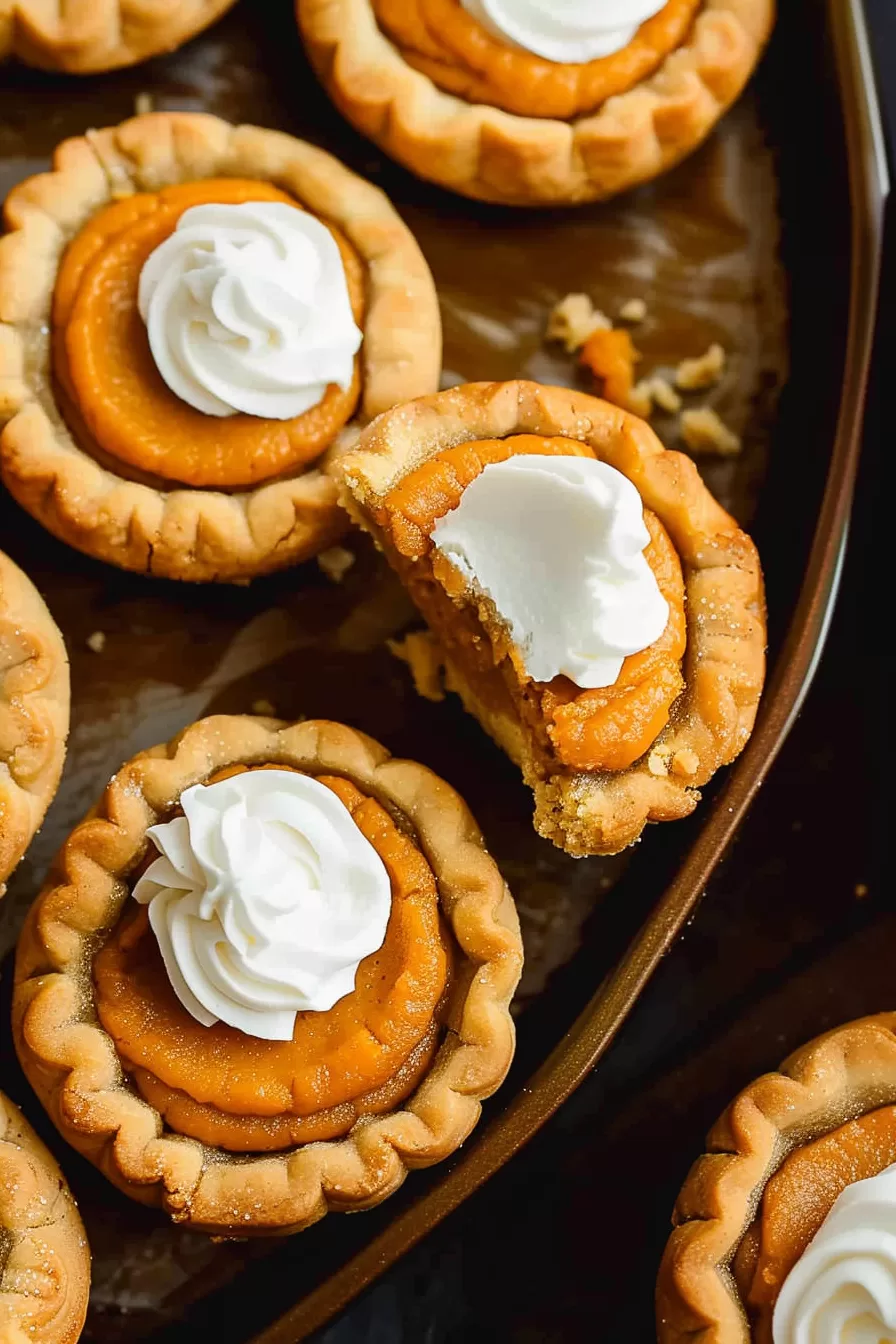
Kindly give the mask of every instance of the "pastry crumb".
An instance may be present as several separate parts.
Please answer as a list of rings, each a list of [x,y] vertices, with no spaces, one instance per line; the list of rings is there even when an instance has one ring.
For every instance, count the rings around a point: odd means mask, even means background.
[[[725,372],[726,358],[724,349],[719,343],[713,343],[702,356],[695,358],[687,358],[681,361],[676,370],[675,380],[678,388],[684,391],[695,391],[704,390],[716,384]]]
[[[869,887],[864,883],[857,883],[854,889],[854,894],[857,899],[864,899],[869,894]]]
[[[655,375],[641,380],[633,387],[628,399],[628,409],[648,420],[654,410],[654,403],[662,410],[669,413],[676,413],[681,409],[682,401],[668,380],[658,375]]]
[[[135,114],[139,116],[150,114],[154,109],[154,102],[152,94],[148,92],[141,92],[136,95],[135,102]]]
[[[668,380],[660,376],[654,376],[649,380],[652,399],[656,402],[660,409],[668,413],[676,413],[681,409],[682,400]]]
[[[387,646],[395,657],[407,664],[413,679],[415,691],[423,698],[436,703],[445,699],[445,691],[442,681],[442,659],[438,644],[429,631],[416,631],[410,633],[400,640],[387,640]]]
[[[546,339],[562,343],[568,354],[576,353],[596,330],[609,330],[612,326],[610,319],[593,305],[588,295],[581,293],[570,293],[554,306],[549,316],[546,331]]]
[[[634,369],[641,356],[632,342],[630,333],[623,328],[597,329],[587,340],[580,354],[580,361],[602,383],[602,395],[604,399],[623,409],[640,413],[632,399],[635,392]]]
[[[356,558],[352,552],[342,546],[334,546],[319,553],[317,557],[317,563],[320,569],[328,578],[337,583],[341,582],[348,570],[354,565]]]
[[[274,704],[269,700],[265,698],[256,699],[252,704],[251,709],[252,714],[262,717],[276,717],[276,710]]]
[[[682,748],[675,752],[671,760],[672,772],[677,775],[692,776],[696,774],[699,764],[699,759],[696,752],[689,748]]]
[[[733,456],[740,452],[742,445],[741,438],[728,428],[715,411],[708,407],[683,410],[680,419],[682,436],[687,447],[696,454],[714,454],[720,456]]]
[[[669,774],[668,762],[668,758],[658,751],[652,751],[648,757],[647,763],[649,772],[655,776],[665,776]]]
[[[105,632],[98,630],[89,635],[86,641],[87,647],[93,652],[98,654],[103,652],[106,644],[107,637]]]
[[[621,320],[635,324],[643,322],[646,318],[647,314],[647,306],[645,301],[640,298],[632,298],[622,305],[619,314]]]

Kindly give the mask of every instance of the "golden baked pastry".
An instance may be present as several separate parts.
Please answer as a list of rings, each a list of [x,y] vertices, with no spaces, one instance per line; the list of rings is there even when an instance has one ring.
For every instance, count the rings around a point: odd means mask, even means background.
[[[520,42],[497,29],[482,11],[511,12],[513,5],[487,6],[478,0],[297,0],[298,21],[312,64],[338,108],[359,129],[420,176],[474,198],[516,205],[576,203],[605,198],[659,175],[697,147],[744,88],[774,24],[774,0],[671,0],[629,8],[649,15],[619,48],[584,62],[571,56],[584,49],[573,28],[559,60],[537,54],[538,42]],[[546,31],[560,27],[549,3],[525,7],[522,28],[530,21]],[[584,24],[609,24],[596,7],[581,6]]]
[[[0,0],[0,59],[14,57],[33,67],[81,74],[99,72],[127,66],[173,50],[216,21],[235,0],[102,0],[94,0],[78,5],[48,6],[39,0]]]
[[[21,570],[0,551],[0,897],[6,890],[6,881],[26,851],[55,794],[62,770],[69,725],[69,676],[68,661],[62,637],[41,597]]]
[[[16,1107],[0,1093],[0,1336],[5,1344],[76,1344],[86,1317],[90,1283],[90,1251],[77,1208],[57,1163]]]
[[[0,243],[0,473],[13,496],[53,533],[76,548],[129,570],[191,581],[239,581],[302,561],[336,540],[346,526],[327,468],[365,421],[406,397],[436,390],[441,362],[441,329],[433,281],[417,244],[384,195],[319,149],[286,135],[197,114],[157,113],[63,143],[56,152],[54,171],[22,182],[6,199],[6,235]]]
[[[837,1027],[795,1052],[779,1068],[746,1087],[716,1123],[679,1196],[657,1286],[657,1325],[660,1344],[702,1338],[718,1344],[797,1344],[797,1340],[827,1340],[841,1344],[858,1338],[889,1341],[896,1337],[896,1259],[891,1242],[896,1203],[896,1014],[885,1013]]]
[[[13,1033],[25,1072],[63,1135],[129,1196],[166,1209],[174,1219],[224,1236],[297,1231],[332,1210],[373,1206],[398,1187],[409,1168],[436,1163],[463,1143],[509,1066],[515,1041],[509,1004],[522,968],[522,946],[514,903],[464,804],[452,789],[420,765],[391,759],[384,749],[350,728],[323,721],[291,725],[250,717],[217,717],[198,722],[170,744],[137,756],[117,773],[96,810],[72,833],[20,936],[16,966]]]
[[[617,407],[572,390],[519,383],[465,385],[403,406],[379,418],[340,464],[346,507],[383,550],[431,628],[449,687],[519,766],[535,795],[535,829],[571,854],[614,853],[636,840],[647,821],[683,818],[697,805],[700,786],[741,751],[752,729],[764,676],[765,618],[761,570],[754,545],[711,497],[690,458],[664,449],[647,424]],[[481,579],[470,557],[434,535],[460,516],[461,508],[490,473],[490,507],[501,509],[497,471],[520,462],[543,474],[502,472],[503,488],[517,492],[505,516],[474,519],[473,538],[493,547],[494,581],[515,587],[516,615],[500,605],[493,581]],[[580,509],[593,503],[583,480],[548,500],[555,472],[601,477],[594,489],[619,492],[618,506],[599,504],[582,522]],[[630,632],[618,627],[627,607],[651,609],[641,638],[627,644]],[[550,671],[534,671],[538,641],[563,645],[548,649]],[[631,588],[591,591],[611,569],[610,586],[636,580]],[[604,676],[602,660],[621,639],[619,656]],[[533,614],[550,625],[545,640],[531,623]],[[613,629],[600,630],[605,606]]]

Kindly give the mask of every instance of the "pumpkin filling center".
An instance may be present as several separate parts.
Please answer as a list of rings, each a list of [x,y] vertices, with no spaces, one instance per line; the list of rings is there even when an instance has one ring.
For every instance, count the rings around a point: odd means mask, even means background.
[[[785,1280],[804,1253],[846,1187],[877,1175],[896,1162],[896,1106],[890,1105],[870,1112],[794,1150],[770,1179],[764,1191],[758,1215],[746,1233],[731,1268],[743,1303],[750,1313],[755,1344],[773,1344],[772,1325],[773,1311]]]
[[[510,702],[546,755],[575,771],[622,771],[648,751],[668,721],[672,706],[684,687],[681,665],[686,645],[684,584],[678,555],[660,520],[646,508],[643,517],[650,539],[644,555],[670,611],[662,636],[640,652],[626,657],[614,685],[584,691],[564,675],[542,684],[529,679],[506,629],[494,622],[483,623],[483,612],[471,598],[464,577],[432,543],[432,533],[438,521],[457,506],[466,487],[492,463],[503,462],[516,454],[595,457],[589,446],[561,437],[518,435],[504,439],[468,442],[446,449],[407,476],[389,492],[373,515],[391,549],[391,561],[444,649],[482,700],[500,711]]]
[[[372,0],[378,25],[396,46],[407,63],[430,78],[437,87],[470,103],[484,103],[521,116],[568,120],[594,111],[611,97],[627,91],[656,72],[663,59],[683,44],[705,0],[670,0],[659,13],[642,24],[633,39],[619,51],[584,63],[559,64],[503,42],[466,10],[459,0]]]
[[[440,1040],[451,969],[451,941],[440,917],[436,879],[421,852],[381,804],[341,777],[318,776],[318,780],[335,794],[384,863],[391,885],[391,911],[383,946],[359,963],[353,990],[327,1011],[297,1013],[291,1041],[261,1040],[222,1023],[204,1027],[182,1006],[171,985],[144,906],[126,911],[93,961],[97,1014],[139,1091],[176,1132],[234,1151],[272,1150],[346,1134],[359,1116],[389,1111],[410,1094],[425,1074]]]
[[[52,318],[54,370],[66,419],[82,445],[153,478],[201,488],[238,490],[304,467],[324,452],[353,414],[361,392],[360,358],[356,356],[350,387],[329,384],[321,400],[293,419],[269,419],[248,414],[206,415],[177,396],[160,376],[138,306],[138,285],[146,260],[174,231],[183,212],[203,204],[240,205],[252,202],[275,202],[303,210],[296,200],[268,183],[234,179],[209,179],[127,197],[102,209],[87,222],[64,252],[55,286]],[[327,223],[339,250],[355,322],[362,327],[365,301],[363,262],[348,240]]]

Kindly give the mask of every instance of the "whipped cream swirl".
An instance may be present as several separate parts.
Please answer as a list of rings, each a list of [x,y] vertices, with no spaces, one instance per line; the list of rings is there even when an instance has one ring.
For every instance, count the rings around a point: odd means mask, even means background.
[[[391,909],[391,883],[384,864],[337,796],[317,780],[291,771],[257,769],[213,784],[190,787],[180,798],[184,816],[150,828],[148,834],[161,853],[135,885],[133,895],[148,911],[172,987],[184,1008],[207,1027],[220,1020],[252,1036],[273,1040],[291,1040],[297,1011],[326,1011],[353,989],[359,962],[382,946]]]
[[[619,676],[624,658],[649,646],[664,632],[670,611],[643,552],[650,540],[638,491],[622,473],[595,458],[520,454],[489,465],[465,489],[457,507],[439,520],[432,533],[434,543],[476,589],[489,597],[521,653],[527,674],[535,681],[545,682],[562,673],[583,689],[611,686]]]
[[[877,1176],[851,1184],[842,1191],[823,1224],[783,1284],[773,1314],[773,1337],[775,1344],[896,1344],[896,1166],[890,1166]]]
[[[667,0],[462,0],[463,7],[495,36],[512,46],[556,63],[583,63],[609,55],[629,45],[643,22],[662,11]]]
[[[138,307],[146,326],[152,355],[163,380],[178,397],[205,414],[222,417],[240,413],[273,419],[293,419],[321,401],[330,383],[348,390],[362,335],[354,321],[342,258],[331,232],[315,217],[284,202],[250,202],[242,204],[204,204],[184,210],[173,233],[150,254],[143,267],[138,288]]]

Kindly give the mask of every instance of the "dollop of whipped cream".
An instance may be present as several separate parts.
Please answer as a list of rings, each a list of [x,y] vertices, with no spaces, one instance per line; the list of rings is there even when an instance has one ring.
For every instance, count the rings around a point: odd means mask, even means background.
[[[662,10],[667,0],[462,0],[463,7],[495,36],[514,47],[528,51],[549,61],[565,64],[586,62],[613,54],[629,44],[642,24]]]
[[[204,414],[222,417],[240,413],[274,419],[290,419],[318,404],[331,383],[347,389],[352,382],[354,357],[363,339],[353,317],[342,258],[331,232],[311,214],[283,202],[250,202],[241,204],[204,204],[184,210],[173,233],[150,254],[141,270],[137,303],[146,327],[152,356],[164,381],[177,396]]]
[[[773,1315],[773,1344],[896,1344],[896,1164],[876,1176],[848,1185],[836,1200],[828,1216],[784,1282]]]
[[[180,798],[184,816],[150,828],[148,834],[161,853],[133,888],[136,900],[145,905],[172,987],[186,1010],[206,1027],[220,1020],[248,1034],[268,1040],[291,1040],[297,1011],[326,1011],[353,989],[359,962],[382,946],[391,908],[391,883],[384,864],[340,800],[318,780],[290,771],[257,769],[213,784],[190,787]]]
[[[638,491],[622,473],[595,458],[520,454],[489,465],[464,490],[458,506],[440,519],[431,533],[434,543],[476,589],[488,596],[522,654],[526,672],[534,681],[545,682],[562,673],[583,689],[611,686],[618,678],[624,658],[649,646],[663,634],[670,612],[643,552],[650,540]]]

